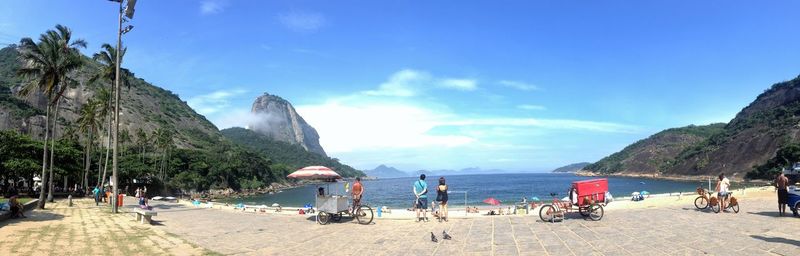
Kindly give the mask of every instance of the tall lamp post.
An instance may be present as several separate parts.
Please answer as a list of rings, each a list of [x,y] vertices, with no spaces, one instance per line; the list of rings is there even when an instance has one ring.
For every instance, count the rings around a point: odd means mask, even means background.
[[[114,119],[113,148],[112,173],[112,190],[113,188],[112,209],[112,213],[118,213],[118,198],[119,194],[118,187],[118,140],[119,128],[120,82],[120,72],[121,60],[120,56],[121,40],[121,36],[131,30],[133,26],[129,25],[124,28],[122,26],[123,22],[129,21],[123,17],[123,15],[129,19],[132,19],[134,14],[134,7],[136,3],[136,0],[108,0],[110,1],[119,3],[118,37],[116,51],[116,62],[114,98],[115,98]],[[127,4],[123,7],[123,3]]]

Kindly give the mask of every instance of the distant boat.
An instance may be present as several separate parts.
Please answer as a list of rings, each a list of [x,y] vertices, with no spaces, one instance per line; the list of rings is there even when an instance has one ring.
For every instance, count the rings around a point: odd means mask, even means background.
[[[642,181],[642,182],[639,183],[641,184],[646,184],[646,183]]]

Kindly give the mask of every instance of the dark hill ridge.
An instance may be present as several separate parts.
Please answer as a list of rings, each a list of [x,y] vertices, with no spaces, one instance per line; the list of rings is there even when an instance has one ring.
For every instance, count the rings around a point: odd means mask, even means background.
[[[582,162],[580,163],[576,163],[561,167],[558,168],[550,172],[555,173],[573,173],[577,172],[581,170],[586,166],[590,165],[592,163],[586,162]]]
[[[371,170],[364,171],[366,175],[370,177],[385,178],[408,177],[412,176],[411,174],[397,169],[393,167],[389,167],[382,164]]]
[[[135,134],[140,128],[148,135],[160,127],[173,131],[173,144],[179,148],[197,148],[216,143],[222,138],[216,127],[203,116],[198,114],[174,93],[155,86],[140,78],[129,77],[130,88],[123,88],[121,100],[120,129],[125,130],[130,134]],[[44,137],[44,111],[46,103],[45,97],[39,93],[32,94],[27,97],[16,96],[21,84],[15,73],[21,64],[14,45],[0,49],[0,114],[0,129],[12,129],[39,139]],[[100,81],[91,85],[86,82],[98,64],[86,57],[87,64],[72,75],[81,84],[76,87],[67,89],[61,102],[60,119],[58,133],[62,135],[66,128],[77,119],[80,108],[103,87],[109,88],[109,81]]]
[[[690,126],[679,128],[668,129],[646,138],[626,147],[622,150],[585,167],[584,170],[601,173],[628,174],[649,174],[656,175],[657,172],[664,172],[672,162],[671,161],[682,152],[687,149],[722,131],[724,124],[713,124],[705,126]]]
[[[308,151],[300,145],[273,139],[268,136],[246,129],[237,127],[222,130],[221,133],[228,139],[238,144],[260,153],[267,155],[271,161],[278,163],[286,164],[293,169],[297,169],[308,166],[320,165],[330,167],[343,176],[349,177],[364,176],[364,173],[344,164],[340,163],[338,159],[325,156]]]
[[[761,94],[750,104],[743,109],[727,124],[716,124],[708,126],[692,126],[667,130],[635,143],[585,168],[585,170],[605,174],[652,174],[696,176],[701,175],[715,175],[724,172],[734,177],[743,177],[756,167],[764,166],[769,162],[773,170],[765,172],[761,171],[755,176],[752,172],[749,178],[770,178],[781,166],[772,166],[779,161],[774,160],[779,150],[800,143],[800,76],[794,79],[776,84]]]

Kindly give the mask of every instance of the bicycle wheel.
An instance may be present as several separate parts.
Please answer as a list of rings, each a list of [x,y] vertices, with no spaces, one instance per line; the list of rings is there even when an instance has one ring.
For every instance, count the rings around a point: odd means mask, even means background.
[[[554,206],[547,204],[549,205],[545,205],[541,206],[539,214],[541,220],[545,222],[549,222],[552,221],[555,217],[556,210]]]
[[[320,210],[317,216],[317,222],[322,225],[325,225],[329,223],[331,217],[328,213],[321,211]]]
[[[719,213],[721,209],[720,208],[720,203],[718,202],[715,204],[711,204],[710,207],[713,212],[718,213]]]
[[[733,213],[738,213],[739,211],[739,205],[737,204],[735,204],[729,207],[730,208],[735,212]]]
[[[595,205],[591,205],[589,209],[589,217],[594,221],[598,221],[602,219],[604,214],[604,209],[601,205],[597,204],[593,204]]]
[[[361,205],[357,210],[355,214],[356,219],[359,224],[366,225],[371,223],[374,217],[372,208],[370,207],[365,205]]]
[[[704,209],[708,207],[708,201],[705,197],[701,196],[700,196],[695,199],[694,204],[695,205],[697,209]]]

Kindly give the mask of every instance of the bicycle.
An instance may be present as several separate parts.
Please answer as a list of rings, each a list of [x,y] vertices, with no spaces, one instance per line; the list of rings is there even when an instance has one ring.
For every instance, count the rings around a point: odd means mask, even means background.
[[[712,192],[707,192],[705,189],[699,188],[695,191],[700,195],[694,200],[694,205],[695,205],[697,209],[702,210],[708,208],[709,204],[709,197],[714,193]]]
[[[565,213],[572,209],[572,202],[564,202],[557,198],[557,193],[549,193],[553,198],[552,204],[545,204],[541,206],[539,214],[541,220],[545,222],[552,222],[564,220]],[[587,197],[584,201],[584,205],[577,205],[579,213],[585,217],[589,217],[592,221],[597,221],[601,220],[604,214],[604,209],[599,203],[592,199]]]
[[[359,204],[354,208],[351,203],[344,211],[340,211],[335,213],[330,213],[325,211],[319,210],[317,217],[317,222],[322,225],[326,225],[332,220],[337,222],[341,220],[344,214],[346,214],[355,219],[360,224],[365,225],[369,224],[373,221],[374,217],[374,213],[371,207],[367,205],[363,204]]]
[[[733,192],[728,192],[726,196],[722,199],[721,200],[724,200],[728,202],[725,208],[726,209],[720,209],[721,207],[719,200],[720,200],[718,197],[715,197],[708,201],[711,208],[715,213],[719,213],[722,210],[731,209],[735,212],[733,213],[738,213],[739,211],[739,207],[738,200],[734,197],[732,196]],[[718,200],[712,200],[716,199]]]

